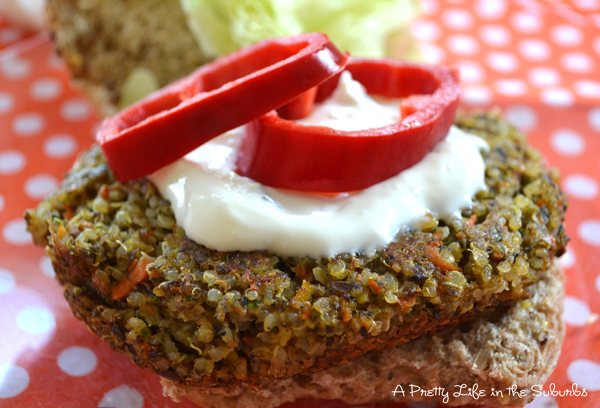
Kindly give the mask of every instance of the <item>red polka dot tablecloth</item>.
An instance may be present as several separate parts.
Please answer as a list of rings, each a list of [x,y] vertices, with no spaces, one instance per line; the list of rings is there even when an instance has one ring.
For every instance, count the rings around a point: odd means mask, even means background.
[[[544,153],[550,165],[558,166],[563,174],[563,186],[570,198],[566,229],[572,240],[561,262],[567,273],[565,312],[567,336],[556,370],[547,385],[554,383],[556,391],[572,390],[573,384],[586,389],[588,396],[545,395],[537,398],[528,408],[600,408],[600,215],[600,0],[581,0],[569,2],[523,0],[503,1],[429,0],[423,2],[424,15],[411,26],[426,59],[459,67],[463,83],[463,105],[468,108],[500,106],[508,119],[530,135],[530,142]],[[117,407],[121,408],[192,407],[186,400],[179,405],[162,396],[159,378],[139,368],[91,334],[72,315],[43,250],[33,245],[22,218],[23,211],[34,206],[55,187],[80,151],[90,146],[99,117],[85,99],[69,85],[67,70],[55,55],[48,34],[33,34],[0,18],[0,407]],[[286,407],[347,407],[340,402],[303,400]],[[433,408],[433,403],[378,405],[390,408]]]

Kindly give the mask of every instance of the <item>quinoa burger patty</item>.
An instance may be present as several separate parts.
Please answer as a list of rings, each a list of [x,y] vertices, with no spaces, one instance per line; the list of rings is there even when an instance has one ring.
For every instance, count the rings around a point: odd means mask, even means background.
[[[98,146],[83,154],[57,190],[36,208],[26,212],[25,219],[36,244],[45,246],[73,313],[114,348],[128,355],[139,366],[150,369],[178,385],[225,386],[236,380],[258,390],[270,381],[318,371],[355,360],[367,351],[388,349],[400,343],[490,313],[527,296],[528,290],[564,251],[568,240],[563,227],[567,199],[558,186],[558,173],[547,170],[540,154],[526,144],[524,137],[495,113],[483,113],[457,119],[457,126],[488,141],[490,152],[484,152],[487,190],[477,193],[472,209],[464,209],[461,219],[448,223],[433,216],[420,230],[401,231],[393,242],[374,254],[340,254],[330,258],[284,258],[264,251],[242,252],[218,252],[191,241],[176,224],[170,205],[146,178],[122,184],[114,179]],[[114,294],[139,261],[148,265],[149,278],[134,286],[123,298]]]

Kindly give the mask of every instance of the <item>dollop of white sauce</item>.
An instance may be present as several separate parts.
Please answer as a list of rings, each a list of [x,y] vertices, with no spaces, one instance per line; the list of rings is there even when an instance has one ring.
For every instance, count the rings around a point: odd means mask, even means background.
[[[342,131],[352,131],[383,127],[399,122],[401,118],[400,109],[400,100],[380,97],[370,97],[361,83],[353,80],[350,71],[344,71],[341,75],[338,85],[326,102],[316,105],[312,113],[308,117],[295,121],[302,125],[314,125],[323,126]]]
[[[235,173],[235,159],[244,128],[240,126],[208,142],[179,160],[150,176],[162,195],[170,201],[178,224],[184,228],[188,236],[198,243],[217,250],[234,251],[268,250],[280,256],[308,256],[316,258],[347,252],[369,252],[382,248],[391,242],[400,230],[407,228],[417,228],[429,212],[445,219],[459,218],[461,209],[472,205],[471,198],[479,191],[485,189],[484,171],[485,167],[481,152],[489,147],[481,138],[467,134],[453,126],[446,139],[416,165],[387,180],[356,193],[342,194],[332,198],[271,188]],[[343,76],[333,95],[300,123],[325,125],[340,130],[356,130],[389,125],[400,120],[399,101],[387,101],[382,104],[367,95],[361,84]]]

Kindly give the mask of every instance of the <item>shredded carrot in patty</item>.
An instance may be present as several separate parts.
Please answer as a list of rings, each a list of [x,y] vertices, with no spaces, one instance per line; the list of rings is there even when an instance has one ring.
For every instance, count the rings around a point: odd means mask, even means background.
[[[455,270],[462,271],[462,270],[458,265],[454,265],[444,260],[441,256],[439,248],[430,245],[424,248],[424,253],[429,260],[436,266],[440,268],[442,274],[446,274],[449,271]]]
[[[113,288],[112,292],[114,300],[120,301],[127,296],[135,286],[148,278],[147,266],[152,263],[152,257],[144,256],[141,258],[133,262],[131,266],[129,267],[127,276]]]
[[[468,226],[474,226],[477,219],[477,216],[476,215],[472,215],[469,220],[468,222]]]
[[[369,285],[376,294],[380,294],[384,291],[383,290],[379,284],[379,283],[371,279],[369,279],[368,282]]]
[[[342,322],[344,323],[348,323],[351,319],[351,314],[352,312],[346,300],[342,300],[341,302],[341,306]]]

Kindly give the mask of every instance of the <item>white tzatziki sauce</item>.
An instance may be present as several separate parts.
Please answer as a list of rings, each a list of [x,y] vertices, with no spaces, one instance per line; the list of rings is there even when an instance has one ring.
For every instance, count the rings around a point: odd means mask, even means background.
[[[459,217],[461,209],[472,205],[471,199],[477,192],[486,188],[484,178],[485,167],[481,152],[489,147],[480,137],[470,135],[453,126],[445,140],[441,142],[417,164],[393,177],[359,192],[331,197],[292,192],[268,187],[248,178],[239,176],[235,171],[236,153],[245,128],[241,127],[224,133],[175,162],[149,176],[164,197],[170,200],[177,222],[191,239],[210,248],[225,251],[267,250],[280,256],[331,256],[338,253],[368,252],[380,249],[390,243],[401,229],[418,227],[428,212],[444,219]],[[389,125],[400,120],[399,100],[380,103],[367,95],[363,86],[344,73],[335,92],[308,117],[297,122],[305,124],[318,124],[341,130],[357,130]]]

